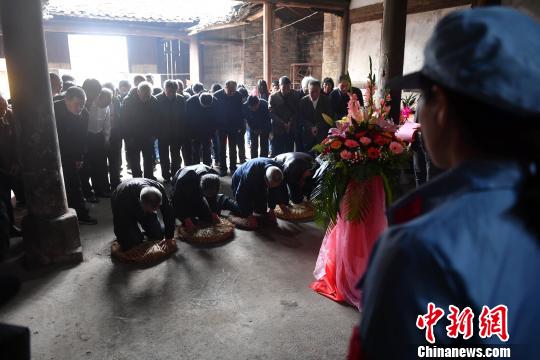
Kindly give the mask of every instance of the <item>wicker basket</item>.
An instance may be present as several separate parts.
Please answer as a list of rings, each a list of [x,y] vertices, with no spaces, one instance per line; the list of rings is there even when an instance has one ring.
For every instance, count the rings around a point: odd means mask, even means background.
[[[290,211],[289,213],[284,213],[279,206],[275,210],[276,217],[283,220],[292,221],[310,221],[314,219],[315,215],[315,208],[311,202],[304,202],[299,204],[294,204],[293,206],[289,207]]]
[[[145,241],[138,245],[126,251],[122,251],[120,245],[116,239],[111,246],[111,255],[120,261],[127,263],[141,265],[150,265],[159,262],[173,253],[178,249],[175,241],[168,241],[164,240],[158,241]]]
[[[216,224],[204,224],[198,225],[196,230],[193,232],[187,232],[182,226],[178,226],[176,230],[176,237],[181,240],[185,241],[192,244],[211,244],[224,242],[230,239],[234,236],[234,224],[225,219],[220,219],[220,222]]]

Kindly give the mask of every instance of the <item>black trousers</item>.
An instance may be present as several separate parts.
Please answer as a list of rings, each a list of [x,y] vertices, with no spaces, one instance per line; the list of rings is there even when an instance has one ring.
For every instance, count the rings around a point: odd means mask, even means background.
[[[122,138],[113,132],[111,135],[109,147],[107,153],[109,172],[111,190],[115,191],[114,190],[120,183],[120,176],[122,164]]]
[[[254,130],[250,130],[250,139],[251,145],[250,154],[252,159],[259,157],[268,157],[269,151],[269,145],[268,141],[269,137],[269,132],[265,131]],[[259,145],[260,147],[260,153],[259,150]]]
[[[95,134],[93,133],[87,133],[87,144],[88,148],[84,159],[84,163],[80,173],[84,196],[91,196],[93,192],[99,195],[110,191],[110,186],[108,178],[107,159],[107,155],[105,147],[105,137],[103,132]],[[90,178],[92,182],[90,186]]]
[[[163,238],[164,230],[160,222],[157,214],[145,214],[142,219],[138,219],[129,216],[121,209],[115,208],[113,204],[113,225],[115,235],[123,251],[126,251],[139,244],[144,240],[144,234],[151,240],[160,240]],[[139,227],[139,223],[145,233],[145,234],[142,233]]]
[[[238,156],[241,163],[245,162],[246,160],[245,147],[246,146],[245,141],[245,136],[246,130],[242,130],[237,133],[237,139],[236,143],[238,150]]]
[[[88,214],[88,210],[85,202],[79,175],[79,170],[76,168],[75,161],[62,161],[62,166],[65,186],[68,206],[76,211],[78,217],[87,216]]]
[[[290,133],[286,133],[284,134],[274,135],[272,142],[272,156],[274,157],[279,155],[283,153],[292,152],[294,151],[294,135]]]
[[[229,167],[232,174],[236,169],[237,153],[236,149],[238,136],[238,131],[232,131],[218,130],[219,144],[219,153],[220,169],[227,171],[227,161],[226,163],[227,155],[227,146],[228,144],[229,158]]]
[[[211,151],[211,138],[206,139],[192,139],[192,156],[191,165],[195,165],[200,163],[202,161],[205,165],[212,166]]]
[[[135,178],[143,176],[141,169],[140,163],[141,159],[140,157],[142,151],[143,160],[144,176],[146,178],[154,179],[153,173],[154,163],[154,142],[152,138],[145,139],[131,139],[126,143],[127,149],[127,153],[132,172],[132,176]]]
[[[182,159],[180,155],[181,146],[180,142],[168,139],[163,139],[158,139],[158,145],[160,160],[162,176],[165,180],[169,180],[178,170],[182,164]]]

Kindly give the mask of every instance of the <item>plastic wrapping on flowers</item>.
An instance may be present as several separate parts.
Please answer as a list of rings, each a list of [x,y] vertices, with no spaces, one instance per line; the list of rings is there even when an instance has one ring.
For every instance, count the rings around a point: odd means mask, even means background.
[[[339,214],[345,219],[351,221],[362,221],[370,211],[369,196],[365,196],[362,186],[356,188],[354,195],[347,191],[348,184],[353,180],[363,184],[369,179],[376,176],[381,176],[385,189],[387,204],[392,202],[393,188],[397,182],[399,169],[407,165],[409,157],[409,147],[407,143],[397,138],[395,134],[398,128],[388,117],[390,109],[390,96],[385,93],[378,106],[375,95],[375,77],[372,71],[370,58],[370,72],[366,89],[366,108],[361,107],[356,95],[349,93],[348,115],[335,123],[335,127],[331,128],[327,137],[319,144],[315,146],[314,150],[320,153],[318,159],[321,165],[315,174],[316,185],[313,194],[313,200],[317,212],[316,221],[323,226],[336,223],[342,199],[347,201],[348,214]]]

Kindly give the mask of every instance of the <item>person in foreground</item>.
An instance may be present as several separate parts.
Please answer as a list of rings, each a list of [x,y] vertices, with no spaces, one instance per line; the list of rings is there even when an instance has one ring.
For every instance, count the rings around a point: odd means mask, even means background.
[[[256,158],[248,161],[240,166],[233,175],[232,180],[232,189],[240,210],[242,217],[247,217],[250,226],[255,228],[258,224],[254,213],[268,216],[271,220],[276,221],[274,210],[278,204],[283,211],[289,211],[287,205],[289,201],[286,188],[283,179],[283,173],[278,163],[271,159],[265,158]]]
[[[122,251],[126,251],[143,242],[145,234],[149,240],[160,240],[165,239],[172,242],[175,229],[175,215],[164,188],[160,183],[154,180],[143,178],[132,178],[122,182],[113,193],[111,198],[114,232],[121,247]],[[164,224],[164,230],[156,212],[161,211]],[[143,233],[139,228],[139,224],[145,232]]]
[[[441,19],[425,49],[425,62],[421,71],[394,81],[389,85],[407,89],[420,88],[424,96],[419,115],[427,148],[435,165],[450,170],[400,200],[389,211],[390,227],[379,240],[372,254],[369,267],[360,285],[363,293],[363,310],[361,323],[351,339],[349,358],[376,359],[412,359],[442,347],[476,346],[480,348],[481,356],[489,345],[510,348],[512,359],[539,359],[538,334],[540,330],[540,287],[535,279],[540,272],[540,121],[540,29],[539,24],[522,13],[504,7],[489,7],[455,12]]]

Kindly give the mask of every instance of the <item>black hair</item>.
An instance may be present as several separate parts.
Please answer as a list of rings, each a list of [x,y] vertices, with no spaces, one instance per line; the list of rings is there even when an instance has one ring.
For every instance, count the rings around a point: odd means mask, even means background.
[[[216,194],[216,196],[219,191],[220,187],[220,180],[218,175],[214,174],[206,174],[201,177],[200,182],[201,192],[202,190],[203,194],[209,191],[210,191]]]
[[[86,79],[83,84],[82,87],[84,90],[86,94],[87,98],[87,103],[90,104],[98,97],[101,91],[102,87],[100,82],[96,79]]]
[[[272,82],[272,86],[279,86],[279,80],[275,80],[273,81]]]
[[[75,78],[72,76],[68,74],[63,74],[61,78],[64,83],[68,81],[70,81],[74,83],[75,83]]]
[[[246,88],[242,87],[239,87],[241,88],[237,88],[239,89],[237,90],[239,94],[240,94],[242,98],[245,98],[249,96],[249,94]]]
[[[265,94],[269,94],[268,86],[265,80],[263,79],[259,79],[257,83],[257,90],[259,94],[260,95]]]
[[[195,93],[199,93],[203,91],[204,91],[204,87],[203,84],[199,83],[194,83],[196,84],[193,84],[192,89]]]
[[[133,81],[135,86],[138,86],[138,84],[144,81],[146,81],[146,78],[144,76],[140,75],[135,75]]]
[[[520,187],[518,199],[511,213],[521,219],[527,228],[540,238],[540,179],[540,114],[524,116],[512,111],[488,104],[478,99],[455,91],[439,84],[426,77],[422,77],[420,85],[425,104],[433,100],[433,86],[436,85],[441,88],[448,98],[449,115],[456,121],[464,142],[487,158],[518,161],[521,165],[526,176]],[[511,128],[512,141],[510,145],[505,135],[509,132],[511,124],[520,124]]]
[[[214,93],[222,89],[222,86],[220,84],[214,83],[216,84],[212,84],[211,88],[211,92]]]
[[[252,107],[257,105],[260,101],[258,97],[252,95],[248,97],[247,102],[246,102],[248,106]]]
[[[65,99],[69,100],[75,98],[75,97],[81,100],[83,103],[86,102],[87,97],[83,88],[77,86],[73,86],[69,88],[68,88],[65,93]]]
[[[108,82],[103,84],[103,88],[106,88],[110,90],[114,93],[115,89],[114,84],[112,82]]]
[[[327,77],[323,79],[323,84],[330,84],[333,89],[335,85],[333,79],[329,77]]]
[[[308,84],[309,87],[311,85],[319,87],[320,89],[321,85],[321,82],[318,80],[311,80]]]
[[[284,85],[291,84],[291,83],[290,79],[286,76],[282,76],[279,80],[279,84],[282,85]]]
[[[343,75],[340,75],[339,79],[339,83],[343,82],[341,81],[346,81],[350,83],[349,75],[348,77],[346,74],[341,74]]]
[[[172,80],[170,79],[165,81],[164,86],[165,89],[172,89],[176,92],[178,89],[178,84],[176,80]]]
[[[76,86],[76,84],[72,81],[65,81],[64,83],[63,81],[62,92],[68,91],[67,90],[70,88]]]
[[[199,100],[201,105],[206,107],[211,105],[213,101],[213,96],[209,93],[202,92],[199,96]]]

